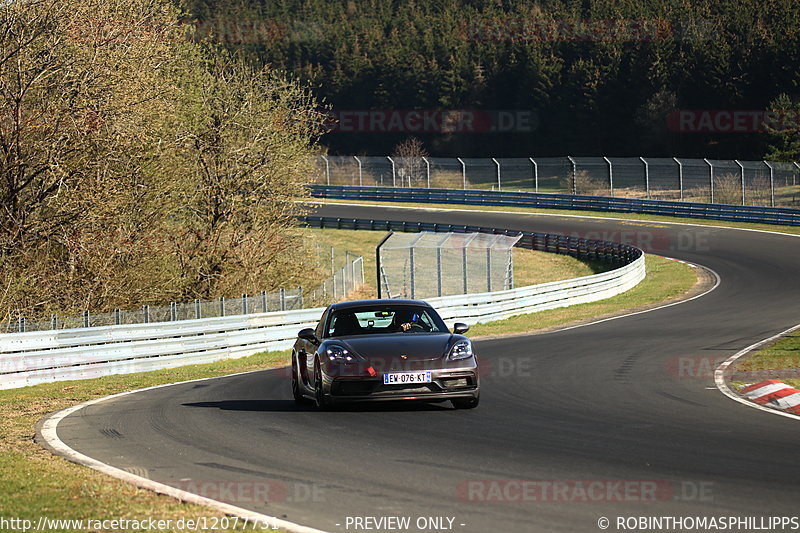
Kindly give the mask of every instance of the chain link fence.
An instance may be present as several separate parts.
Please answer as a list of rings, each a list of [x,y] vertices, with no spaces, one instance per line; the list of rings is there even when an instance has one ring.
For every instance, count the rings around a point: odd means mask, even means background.
[[[0,333],[39,331],[133,324],[165,322],[282,311],[289,311],[325,305],[342,300],[364,283],[363,257],[352,253],[317,244],[317,266],[326,269],[330,268],[330,275],[319,286],[306,290],[302,287],[271,292],[262,291],[255,295],[243,293],[240,297],[205,300],[196,299],[191,302],[172,302],[164,306],[143,305],[140,309],[130,310],[116,309],[112,312],[96,313],[86,310],[79,316],[65,316],[53,315],[46,319],[30,320],[21,315],[14,320],[0,323]]]
[[[800,164],[796,162],[751,161],[669,158],[619,157],[471,158],[332,156],[319,156],[314,183],[344,185],[499,190],[588,195],[777,207],[800,207]]]
[[[379,247],[379,273],[382,296],[393,298],[427,299],[436,297],[489,292],[514,288],[512,249],[522,236],[495,235],[482,233],[442,233],[422,232],[418,233],[392,233]]]

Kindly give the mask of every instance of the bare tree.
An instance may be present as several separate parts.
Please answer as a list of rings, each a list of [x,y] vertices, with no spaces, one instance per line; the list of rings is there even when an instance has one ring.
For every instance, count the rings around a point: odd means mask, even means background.
[[[411,187],[420,186],[424,186],[427,182],[427,166],[424,160],[429,154],[425,148],[421,140],[412,136],[395,146],[392,155],[396,162],[397,166],[397,172],[401,179],[401,184]]]

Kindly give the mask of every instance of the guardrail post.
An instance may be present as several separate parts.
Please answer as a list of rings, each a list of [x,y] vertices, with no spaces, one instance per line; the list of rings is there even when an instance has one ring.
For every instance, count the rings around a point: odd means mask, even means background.
[[[243,292],[242,297],[242,310],[244,315],[249,314],[248,303],[248,294]]]
[[[355,160],[356,160],[358,164],[359,174],[359,186],[363,186],[363,185],[362,163],[358,156],[353,156]]]
[[[774,169],[772,165],[768,161],[764,160],[765,165],[769,168],[770,172],[770,180],[771,202],[771,207],[775,207],[774,184]]]
[[[609,176],[610,196],[612,197],[614,196],[613,175],[613,166],[611,162],[608,158],[609,157],[603,157],[603,159],[607,162],[609,169]]]
[[[646,195],[646,199],[650,199],[650,190],[649,169],[649,165],[645,159],[642,157],[638,158],[644,163],[645,169],[645,175]]]
[[[496,158],[492,158],[492,161],[496,164],[497,168],[497,173],[498,191],[502,191],[501,180],[501,172],[500,165]]]
[[[225,297],[223,296],[219,298],[219,316],[224,318],[225,314]]]
[[[150,319],[149,314],[149,305],[144,304],[142,309],[143,311],[143,322],[145,323],[149,323]]]
[[[328,158],[325,156],[321,156],[324,161],[325,161],[326,169],[326,182],[329,187],[331,183],[330,176],[330,167]]]
[[[714,172],[712,163],[708,159],[704,158],[703,161],[709,165],[710,185],[710,203],[714,203]]]
[[[535,192],[538,193],[538,165],[534,159],[534,158],[530,157],[529,159],[533,165],[534,169],[534,180]]]
[[[194,299],[195,313],[195,318],[200,320],[201,316],[201,303],[199,299]]]
[[[573,180],[573,189],[572,193],[577,195],[577,165],[572,156],[568,156],[568,160],[570,161],[572,165]]]
[[[387,155],[387,159],[390,161],[392,168],[392,174],[393,182],[392,186],[396,188],[396,170],[395,163],[392,157],[388,156]]]
[[[280,308],[281,312],[286,310],[285,289],[280,287],[279,292],[280,304]]]
[[[467,189],[466,168],[466,166],[463,160],[459,157],[457,159],[461,165],[462,166],[462,170],[463,188],[465,191]]]
[[[682,201],[684,198],[683,175],[683,166],[681,162],[676,158],[678,157],[673,157],[673,160],[678,164],[679,168],[679,184],[680,200]]]
[[[742,196],[742,206],[746,205],[745,184],[745,171],[744,167],[738,160],[734,160],[736,164],[740,167],[741,182]]]
[[[90,319],[89,312],[88,310],[84,310],[83,313],[83,327],[88,328],[90,323]]]
[[[426,164],[427,184],[427,188],[430,189],[431,187],[430,164],[427,158],[428,157],[422,157],[423,160]]]
[[[114,311],[114,319],[115,325],[121,325],[121,311],[119,308],[115,308]]]
[[[260,294],[261,294],[262,312],[266,313],[268,310],[267,295],[266,291],[262,290]]]

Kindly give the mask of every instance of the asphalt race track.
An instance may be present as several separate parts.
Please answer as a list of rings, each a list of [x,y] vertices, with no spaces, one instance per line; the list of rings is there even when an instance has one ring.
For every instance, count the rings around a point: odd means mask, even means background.
[[[716,290],[698,299],[667,308],[566,331],[476,342],[482,366],[482,403],[475,411],[455,411],[447,404],[424,406],[377,406],[322,413],[293,406],[287,370],[259,372],[141,392],[85,408],[61,421],[58,434],[65,443],[86,455],[164,483],[201,492],[256,511],[327,531],[358,531],[352,517],[412,517],[408,531],[447,531],[449,526],[417,528],[418,517],[453,517],[453,531],[599,531],[598,518],[610,518],[609,531],[617,531],[617,517],[794,516],[800,508],[800,422],[737,404],[715,389],[711,371],[717,362],[751,344],[800,322],[800,240],[791,236],[681,225],[483,212],[442,212],[328,205],[318,211],[321,215],[455,223],[565,233],[639,243],[657,253],[702,264],[718,273],[722,281]]]

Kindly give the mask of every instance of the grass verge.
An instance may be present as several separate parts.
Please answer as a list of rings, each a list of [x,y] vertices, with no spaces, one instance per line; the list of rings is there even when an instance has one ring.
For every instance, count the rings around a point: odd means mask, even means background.
[[[678,299],[698,283],[698,273],[696,269],[675,261],[648,254],[646,258],[647,277],[630,291],[605,300],[512,317],[507,319],[473,326],[470,331],[470,336],[479,337],[515,334],[523,334],[549,330],[558,327],[582,323],[629,312],[650,308]]]
[[[222,517],[221,513],[203,506],[186,504],[133,486],[51,454],[34,442],[34,424],[44,415],[88,400],[124,391],[179,381],[219,376],[232,373],[287,365],[289,352],[275,352],[234,360],[227,360],[205,365],[196,365],[161,371],[115,376],[91,380],[53,383],[18,389],[0,391],[0,474],[3,489],[0,493],[0,508],[5,519],[13,517],[30,520],[35,524],[43,516],[53,519],[116,519],[143,520],[149,518],[168,520],[193,519],[200,517]],[[49,531],[72,531],[77,529],[53,527]],[[213,531],[233,531],[245,528],[217,529]],[[153,531],[149,529],[127,529],[124,531]],[[165,529],[183,533],[187,529]]]
[[[792,376],[796,376],[797,372],[800,367],[800,332],[796,331],[751,354],[744,359],[737,362],[735,372],[744,372],[767,371],[775,377],[796,388],[800,388],[800,379],[793,377],[782,378],[780,374],[788,374],[790,371]],[[751,383],[737,380],[732,382],[740,387]]]
[[[0,392],[0,474],[3,480],[0,503],[5,515],[36,521],[42,516],[58,519],[95,519],[116,518],[140,520],[150,517],[167,520],[186,518],[221,516],[219,512],[200,506],[183,504],[170,498],[142,490],[52,455],[34,442],[34,426],[37,420],[49,413],[84,401],[128,390],[185,380],[214,377],[232,373],[283,366],[288,363],[289,354],[284,352],[253,355],[245,358],[154,372],[107,377],[93,380],[54,383]],[[683,264],[654,256],[647,256],[648,277],[636,287],[626,293],[604,301],[515,317],[494,323],[475,326],[470,334],[474,337],[502,334],[524,333],[642,308],[679,297],[692,287],[697,279],[695,270]],[[219,529],[215,531],[235,531],[231,529]]]

